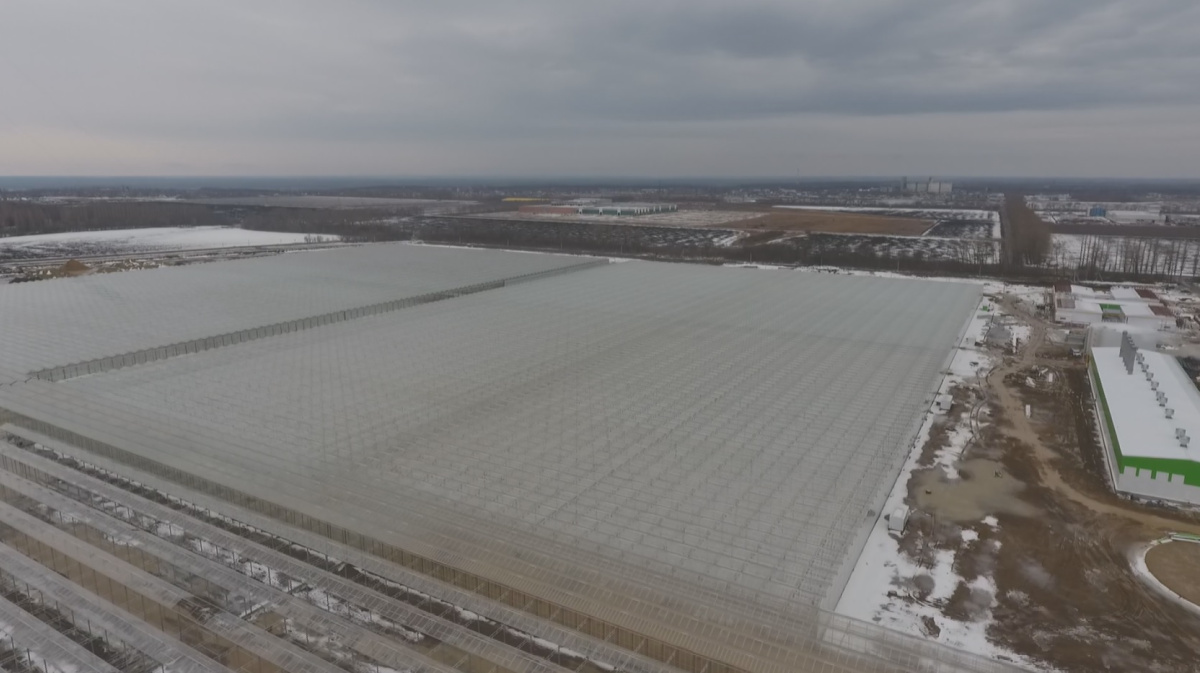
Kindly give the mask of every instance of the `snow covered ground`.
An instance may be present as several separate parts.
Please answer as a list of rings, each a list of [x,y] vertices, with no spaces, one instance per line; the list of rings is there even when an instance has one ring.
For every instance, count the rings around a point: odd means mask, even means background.
[[[307,234],[247,230],[229,227],[205,226],[201,227],[170,227],[59,233],[0,238],[0,258],[32,259],[42,257],[74,256],[180,250],[305,243]],[[325,241],[338,240],[337,236],[323,235]]]
[[[1142,268],[1179,273],[1194,273],[1200,266],[1200,241],[1193,239],[1170,239],[1135,237],[1078,235],[1074,234],[1052,234],[1051,248],[1046,262],[1051,266],[1061,268],[1073,268],[1079,266],[1083,259],[1105,269],[1119,270],[1127,260],[1140,260]]]

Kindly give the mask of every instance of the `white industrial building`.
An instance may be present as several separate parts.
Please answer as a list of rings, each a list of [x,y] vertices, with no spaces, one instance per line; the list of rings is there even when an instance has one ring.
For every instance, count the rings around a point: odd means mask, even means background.
[[[1127,333],[1120,347],[1094,347],[1090,349],[1090,368],[1095,401],[1110,477],[1117,491],[1141,497],[1200,504],[1200,442],[1200,391],[1173,356],[1155,351],[1138,349]]]
[[[900,190],[906,192],[917,193],[948,194],[952,192],[952,183],[944,181],[936,181],[931,178],[924,180],[911,180],[906,177],[901,179]]]
[[[1175,316],[1150,289],[1116,286],[1108,290],[1103,290],[1065,283],[1055,285],[1053,305],[1056,321],[1069,324],[1087,325],[1109,323],[1126,325],[1142,330],[1171,330],[1175,324]]]

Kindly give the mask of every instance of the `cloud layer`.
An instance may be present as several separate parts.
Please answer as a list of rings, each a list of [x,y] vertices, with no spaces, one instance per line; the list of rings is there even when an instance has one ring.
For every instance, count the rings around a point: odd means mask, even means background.
[[[552,0],[426,2],[375,0],[274,0],[167,3],[150,0],[8,0],[0,26],[0,77],[5,89],[0,117],[0,174],[78,174],[707,175],[881,175],[889,173],[1186,176],[1200,174],[1200,52],[1200,4],[1187,0],[676,0],[570,3]]]

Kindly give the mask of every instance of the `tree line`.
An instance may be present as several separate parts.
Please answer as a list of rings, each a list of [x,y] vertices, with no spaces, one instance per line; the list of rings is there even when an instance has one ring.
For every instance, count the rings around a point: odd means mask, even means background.
[[[1051,249],[1052,238],[1049,224],[1042,220],[1026,203],[1024,196],[1018,193],[1007,193],[1001,211],[1004,245],[1004,262],[1009,266],[1017,268],[1041,266]]]
[[[19,200],[0,200],[0,236],[9,236],[110,229],[212,225],[224,223],[223,217],[202,205],[168,202],[98,201],[59,204],[34,202]]]

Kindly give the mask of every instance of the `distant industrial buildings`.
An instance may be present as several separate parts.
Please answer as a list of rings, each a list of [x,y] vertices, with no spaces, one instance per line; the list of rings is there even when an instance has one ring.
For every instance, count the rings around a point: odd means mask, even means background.
[[[952,193],[952,182],[934,181],[932,177],[926,180],[911,180],[906,177],[901,179],[899,190],[903,192],[916,193],[947,194]]]
[[[1089,370],[1109,474],[1116,491],[1141,497],[1200,505],[1200,445],[1190,446],[1200,434],[1200,392],[1175,357],[1165,353],[1137,348],[1129,332],[1121,334],[1119,346],[1092,346],[1089,351]]]
[[[577,199],[572,201],[560,204],[532,205],[524,205],[519,208],[517,212],[535,215],[591,215],[614,216],[637,216],[660,213],[675,212],[679,209],[676,204],[658,203],[612,203],[602,199]]]
[[[1176,317],[1160,300],[1154,292],[1149,289],[1117,286],[1105,291],[1063,282],[1056,284],[1053,291],[1053,305],[1055,321],[1064,323],[1086,325],[1105,323],[1123,324],[1143,330],[1159,330],[1175,327]]]

